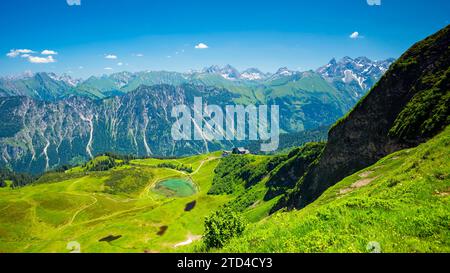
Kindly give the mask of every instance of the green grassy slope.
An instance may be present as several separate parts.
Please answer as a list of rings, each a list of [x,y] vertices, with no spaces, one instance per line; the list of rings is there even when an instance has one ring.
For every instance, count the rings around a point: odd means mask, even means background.
[[[446,130],[431,140],[415,148],[399,151],[384,158],[372,166],[348,177],[327,190],[319,199],[300,211],[282,212],[276,214],[248,227],[242,237],[234,239],[220,251],[233,252],[368,252],[367,246],[373,242],[379,243],[382,252],[450,252],[450,157],[448,153],[450,149],[450,126]]]
[[[92,162],[82,167],[77,167],[62,173],[50,173],[31,185],[15,189],[8,187],[0,188],[0,252],[69,252],[66,245],[73,240],[81,244],[81,252],[167,252],[178,251],[177,244],[200,239],[203,229],[203,220],[206,215],[231,199],[228,195],[210,196],[206,194],[211,186],[215,168],[219,160],[220,153],[216,153],[187,158],[168,160],[144,159],[117,166],[105,171],[88,171],[87,167],[92,167]],[[154,191],[153,187],[160,181],[173,177],[190,177],[198,191],[189,197],[169,198]],[[168,168],[158,168],[159,164],[169,162],[174,164],[179,163],[192,167],[194,172],[190,173]],[[186,204],[196,200],[194,208],[189,211],[185,211]],[[104,241],[110,236],[121,236],[110,242]],[[105,157],[98,157],[95,162],[105,161]]]
[[[105,155],[99,156],[86,163],[64,171],[46,173],[33,183],[19,188],[12,188],[8,182],[5,188],[0,188],[0,252],[68,252],[67,244],[73,241],[80,243],[82,252],[169,252],[192,251],[200,241],[204,231],[204,219],[215,211],[228,208],[240,213],[250,222],[256,222],[268,216],[279,195],[292,186],[293,178],[287,180],[278,178],[284,167],[316,150],[316,157],[321,148],[314,144],[310,144],[301,149],[297,149],[288,154],[272,156],[252,155],[221,157],[221,152],[182,158],[166,159],[118,159]]]
[[[450,158],[448,154],[450,143],[450,126],[444,132],[417,148],[403,150],[388,156],[372,166],[346,178],[326,191],[319,199],[300,211],[281,212],[268,216],[282,193],[290,189],[307,170],[323,148],[323,143],[312,143],[296,149],[285,155],[270,156],[250,155],[229,157],[221,160],[221,152],[176,159],[138,159],[129,161],[115,160],[113,165],[107,156],[101,156],[83,165],[61,172],[47,173],[33,184],[19,188],[10,188],[11,183],[0,189],[0,252],[69,252],[67,245],[73,241],[80,243],[82,252],[176,252],[205,251],[200,240],[203,234],[205,217],[215,211],[227,208],[241,214],[249,225],[243,235],[232,240],[223,248],[212,251],[243,252],[367,252],[367,245],[371,242],[380,243],[383,252],[450,252]],[[186,197],[173,197],[155,189],[157,183],[170,178],[185,178],[195,184],[196,193]],[[182,166],[191,170],[186,172],[176,166]],[[299,167],[292,171],[292,165]]]

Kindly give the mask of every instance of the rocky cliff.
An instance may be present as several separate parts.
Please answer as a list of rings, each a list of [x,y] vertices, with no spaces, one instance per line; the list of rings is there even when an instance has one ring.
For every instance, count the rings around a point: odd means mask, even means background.
[[[328,142],[320,158],[299,182],[295,190],[281,200],[277,207],[287,206],[293,208],[301,208],[313,201],[325,190],[345,177],[374,163],[381,158],[397,150],[418,145],[433,136],[450,123],[450,25],[442,30],[411,47],[387,72],[376,85],[354,108],[347,116],[342,119],[329,131]]]

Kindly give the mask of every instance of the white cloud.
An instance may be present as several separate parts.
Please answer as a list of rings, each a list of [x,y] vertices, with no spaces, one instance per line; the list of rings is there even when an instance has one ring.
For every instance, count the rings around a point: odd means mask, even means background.
[[[138,54],[133,54],[133,56],[137,57],[141,57],[145,56],[141,53],[136,53]]]
[[[21,57],[23,58],[27,58],[31,56],[30,54],[22,54]]]
[[[37,63],[41,64],[48,63],[53,63],[57,61],[51,55],[46,57],[30,56],[28,57],[28,61],[31,63]]]
[[[116,64],[119,66],[122,66],[123,64],[124,63],[120,62]]]
[[[352,39],[356,39],[360,38],[360,36],[359,32],[356,31],[352,33],[349,37]]]
[[[208,45],[207,45],[203,43],[200,43],[196,45],[195,48],[196,49],[205,49],[209,48]]]
[[[55,51],[46,49],[42,51],[41,54],[44,55],[55,55],[59,54]]]
[[[108,70],[112,70],[114,69],[110,67],[106,67],[103,69]]]
[[[381,5],[381,0],[367,0],[367,4],[371,6],[376,6],[374,5],[379,6]]]
[[[80,6],[81,4],[81,0],[66,0],[67,4],[71,6],[75,5]]]
[[[29,49],[11,49],[9,53],[8,53],[5,55],[11,58],[14,58],[20,55],[21,54],[26,54],[35,53],[35,52]]]
[[[79,66],[78,69],[84,69],[84,67],[83,66]]]
[[[110,55],[106,55],[105,58],[108,59],[114,59],[114,60],[118,58],[116,55],[108,54]]]

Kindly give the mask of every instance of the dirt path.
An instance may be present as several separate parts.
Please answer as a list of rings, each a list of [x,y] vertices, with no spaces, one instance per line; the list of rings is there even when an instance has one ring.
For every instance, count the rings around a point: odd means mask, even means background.
[[[67,194],[80,196],[87,197],[91,198],[93,201],[77,210],[72,216],[69,222],[57,228],[60,230],[72,225],[76,218],[81,212],[90,207],[94,205],[98,202],[98,200],[95,196],[95,194],[85,194],[77,193],[76,190],[75,184],[76,184],[82,181],[82,179],[78,179],[72,183],[66,188]]]
[[[154,204],[153,204],[145,206],[132,208],[131,209],[121,210],[111,214],[102,216],[97,218],[92,219],[82,222],[76,224],[87,224],[92,222],[109,220],[111,218],[124,214],[136,211],[138,211],[151,208],[152,209],[156,207],[156,205]]]
[[[212,157],[202,160],[200,164],[196,170],[190,174],[191,176],[197,173],[198,173],[198,172],[204,164],[205,163],[219,158],[217,157]]]
[[[174,248],[176,248],[188,245],[192,243],[197,240],[200,240],[202,236],[200,235],[189,235],[187,240],[184,241],[176,244],[175,243]]]
[[[95,196],[91,195],[87,195],[71,193],[72,194],[78,195],[81,196],[88,196],[94,200],[93,202],[89,204],[84,206],[75,212],[70,221],[66,224],[61,227],[62,228],[72,225],[75,219],[78,215],[80,213],[86,209],[94,205],[98,202],[98,200]]]

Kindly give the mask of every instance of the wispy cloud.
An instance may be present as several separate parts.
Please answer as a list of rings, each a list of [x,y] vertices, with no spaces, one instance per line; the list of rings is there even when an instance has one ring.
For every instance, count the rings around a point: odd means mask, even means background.
[[[124,64],[121,62],[119,62],[118,61],[117,66],[122,66]]]
[[[45,57],[38,56],[34,56],[35,51],[34,51],[30,49],[11,49],[9,53],[5,54],[11,58],[15,58],[19,56],[24,59],[28,60],[31,63],[41,64],[52,63],[56,62],[56,59],[51,55],[55,55],[59,53],[52,50],[43,50],[40,55],[45,55]]]
[[[66,0],[67,4],[71,6],[75,6],[73,5],[80,6],[81,4],[81,0]]]
[[[106,67],[103,69],[108,70],[112,70],[114,69],[110,67]]]
[[[200,43],[196,45],[195,44],[195,49],[206,49],[210,47],[206,44],[204,43]]]
[[[132,54],[133,56],[137,57],[141,57],[145,56],[141,53],[135,53],[137,54]]]
[[[5,55],[11,58],[14,58],[22,54],[26,54],[35,53],[33,50],[27,49],[11,49],[9,53],[8,53]]]
[[[30,56],[28,57],[28,61],[31,63],[45,64],[46,63],[53,63],[57,61],[53,58],[54,57],[50,55],[46,57]]]
[[[371,6],[380,6],[381,4],[381,0],[367,0],[367,4]]]
[[[117,56],[112,54],[109,54],[104,57],[107,59],[113,59],[114,60],[118,58]]]
[[[44,55],[56,55],[59,53],[55,52],[57,51],[51,50],[46,49],[42,51],[41,54]]]
[[[356,39],[360,38],[360,36],[359,32],[356,31],[352,33],[349,37],[352,39]]]

